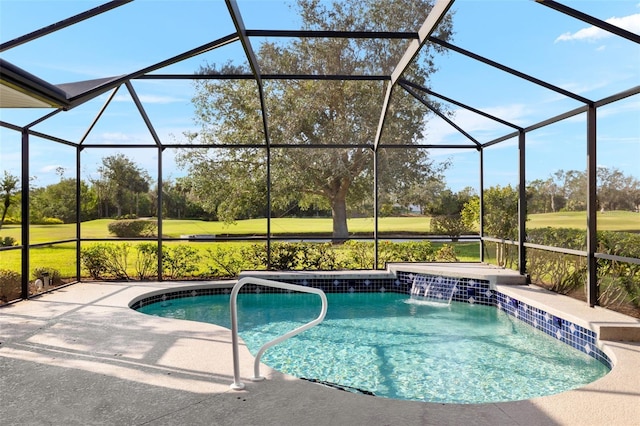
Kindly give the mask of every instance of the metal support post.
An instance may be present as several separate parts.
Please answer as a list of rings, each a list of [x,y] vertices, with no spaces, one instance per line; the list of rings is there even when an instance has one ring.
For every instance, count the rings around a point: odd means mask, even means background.
[[[587,239],[586,243],[587,249],[587,297],[589,305],[592,307],[599,304],[598,301],[597,262],[595,256],[597,245],[597,180],[596,171],[597,173],[596,151],[596,108],[593,104],[588,106],[587,115],[587,178],[588,182],[587,191]]]

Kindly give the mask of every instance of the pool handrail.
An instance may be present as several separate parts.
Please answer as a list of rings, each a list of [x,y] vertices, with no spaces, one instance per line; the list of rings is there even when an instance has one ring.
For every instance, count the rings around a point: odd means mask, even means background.
[[[231,385],[231,389],[238,390],[244,389],[245,385],[240,380],[239,366],[238,343],[237,306],[237,296],[241,288],[248,283],[300,292],[316,294],[321,298],[322,304],[320,315],[315,319],[271,341],[264,344],[257,353],[254,362],[254,377],[250,380],[257,381],[265,380],[260,374],[260,360],[263,353],[269,348],[316,325],[323,321],[327,311],[327,299],[325,293],[321,289],[259,278],[249,277],[245,277],[238,280],[231,291],[230,300],[231,325],[234,377],[234,381]]]

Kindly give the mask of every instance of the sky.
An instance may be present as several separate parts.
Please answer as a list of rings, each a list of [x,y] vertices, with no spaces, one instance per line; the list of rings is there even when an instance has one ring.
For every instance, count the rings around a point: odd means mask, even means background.
[[[530,0],[458,0],[453,4],[455,45],[594,101],[640,85],[640,46],[610,34]],[[137,0],[84,22],[1,53],[2,58],[53,84],[86,80],[130,73],[234,32],[224,0],[203,1]],[[431,78],[430,87],[434,91],[524,128],[583,105],[579,102],[451,51],[435,58],[439,69]],[[526,180],[546,179],[559,170],[586,170],[586,114],[527,133]],[[598,109],[598,166],[618,169],[640,180],[640,94]],[[146,80],[133,83],[162,142],[171,143],[180,139],[183,131],[194,129],[191,82]],[[0,0],[0,42],[4,42],[102,4],[91,0]],[[151,138],[126,89],[121,87],[96,127],[91,130],[86,143],[153,144]],[[52,150],[50,143],[32,137],[30,170],[34,185],[42,186],[57,182],[61,176],[75,177],[75,149],[60,145]],[[562,0],[564,4],[640,35],[640,2],[636,0]],[[298,22],[287,3],[280,0],[237,0],[247,29],[298,29]],[[74,141],[80,140],[105,101],[107,95],[34,126],[34,130]],[[518,184],[518,142],[513,138],[485,150],[485,186]],[[452,160],[452,165],[446,174],[446,183],[454,192],[469,186],[477,189],[479,178],[478,153],[474,150],[437,149],[429,152],[436,161]],[[511,128],[446,103],[455,114],[453,121],[480,142],[487,142],[512,132]],[[243,58],[241,46],[235,43],[167,68],[164,73],[192,73],[206,62],[217,63]],[[0,127],[0,168],[20,176],[20,135]],[[424,143],[464,145],[472,143],[442,119],[429,116]],[[21,126],[50,113],[50,109],[2,110],[0,120]],[[118,152],[105,149],[87,149],[82,152],[83,178],[93,178],[102,157]],[[156,179],[157,151],[148,149],[122,150]],[[163,156],[164,180],[185,174],[173,162],[174,152],[168,149]],[[256,51],[261,39],[252,39]]]

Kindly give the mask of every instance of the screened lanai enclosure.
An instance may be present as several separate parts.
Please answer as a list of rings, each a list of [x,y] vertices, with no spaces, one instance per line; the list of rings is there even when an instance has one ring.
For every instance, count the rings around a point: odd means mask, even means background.
[[[640,310],[640,11],[636,1],[467,1],[463,0],[271,1],[93,1],[1,2],[0,115],[2,220],[0,230],[0,299],[4,304],[85,279],[195,279],[231,278],[241,269],[380,269],[388,262],[468,261],[489,263],[516,270],[552,290],[612,308]]]

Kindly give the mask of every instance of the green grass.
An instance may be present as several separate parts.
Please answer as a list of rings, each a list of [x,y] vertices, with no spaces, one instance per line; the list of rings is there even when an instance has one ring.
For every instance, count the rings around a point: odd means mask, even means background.
[[[218,222],[207,222],[196,220],[164,220],[163,225],[163,236],[176,238],[188,234],[197,234],[264,235],[266,231],[266,219],[251,219],[229,224]],[[75,276],[75,242],[34,248],[30,252],[30,265],[53,267],[61,271],[63,276]],[[332,223],[331,218],[276,218],[271,221],[271,230],[274,235],[300,234],[331,235]],[[530,215],[526,225],[528,229],[547,227],[562,227],[586,229],[586,212],[564,212]],[[407,233],[428,234],[430,230],[430,219],[426,217],[387,217],[379,219],[379,231],[385,233]],[[631,212],[616,211],[612,212],[598,213],[598,230],[640,232],[640,214]],[[30,239],[33,244],[72,239],[75,235],[76,224],[62,225],[31,225],[30,230]],[[81,234],[84,239],[113,237],[108,232],[108,225],[112,219],[101,219],[81,223]],[[21,258],[20,250],[0,251],[0,269],[20,270]],[[478,252],[477,243],[456,244],[456,252],[461,261],[478,261]],[[347,221],[351,233],[372,233],[375,222],[370,218],[358,218]],[[5,225],[0,232],[0,236],[10,236],[21,241],[21,225]],[[241,242],[227,243],[193,242],[202,253],[218,244],[251,244]],[[174,244],[169,241],[164,244]]]
[[[528,216],[527,228],[560,227],[583,229],[587,229],[587,217],[586,212],[561,212],[559,213],[533,214]],[[640,214],[627,211],[611,211],[609,212],[598,212],[597,217],[597,230],[616,231],[640,232]]]
[[[267,225],[267,219],[257,219],[241,220],[230,224],[222,222],[209,222],[198,220],[179,220],[169,219],[163,221],[163,236],[173,238],[178,238],[182,235],[203,234],[228,235],[266,235]],[[273,235],[302,234],[324,234],[330,237],[332,230],[332,220],[328,218],[276,218],[271,220],[271,231]],[[379,219],[379,232],[412,232],[426,234],[430,229],[430,217],[391,217]],[[30,238],[33,243],[38,243],[71,239],[75,237],[75,224],[65,224],[63,225],[32,225],[30,229]],[[85,239],[114,237],[108,233],[108,225],[113,219],[100,219],[81,223],[81,237]],[[348,227],[350,232],[355,234],[364,233],[372,233],[374,229],[374,221],[370,218],[348,219]],[[2,236],[10,236],[21,241],[21,225],[5,225],[0,232]]]
[[[165,237],[178,238],[182,235],[200,234],[231,235],[266,235],[267,219],[254,219],[238,221],[232,224],[221,222],[208,222],[197,220],[176,220],[170,219],[163,222],[163,233]],[[273,235],[302,234],[321,234],[330,235],[332,230],[332,218],[276,218],[271,220],[271,231]],[[563,212],[559,213],[536,214],[530,215],[526,225],[528,229],[547,227],[561,227],[586,229],[586,212]],[[410,217],[385,217],[379,219],[379,233],[405,233],[428,234],[430,230],[430,217],[412,216]],[[640,214],[626,211],[597,213],[598,230],[640,232]],[[70,239],[75,237],[75,224],[66,224],[62,225],[30,225],[30,239],[33,244]],[[101,219],[81,223],[81,235],[83,239],[114,237],[108,233],[108,225],[113,219]],[[356,218],[347,220],[349,231],[354,234],[373,233],[374,221],[370,218]],[[0,235],[14,237],[17,241],[21,240],[21,225],[5,225],[0,231]]]
[[[164,220],[163,225],[163,235],[170,237],[177,237],[188,234],[212,234],[219,235],[223,234],[238,235],[265,235],[267,228],[267,219],[248,219],[229,224],[218,222],[208,222],[189,220]],[[271,222],[271,233],[275,235],[298,234],[322,234],[330,235],[332,231],[332,220],[328,218],[273,218]],[[428,233],[430,229],[430,217],[391,217],[379,219],[379,232],[405,232]],[[374,220],[370,218],[356,218],[348,220],[348,228],[351,233],[372,233],[374,229]]]
[[[29,253],[31,269],[32,270],[36,267],[48,267],[56,269],[60,272],[62,277],[74,277],[76,274],[75,243],[67,243],[57,245],[40,247],[31,249]],[[21,250],[12,250],[10,251],[4,251],[0,252],[0,269],[6,269],[20,272],[22,263],[21,254]]]

